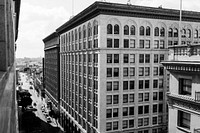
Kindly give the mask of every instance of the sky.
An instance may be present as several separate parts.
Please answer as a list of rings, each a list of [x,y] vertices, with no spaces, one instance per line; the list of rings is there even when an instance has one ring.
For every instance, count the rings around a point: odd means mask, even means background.
[[[44,44],[42,40],[49,35],[55,31],[56,29],[69,20],[70,16],[76,15],[89,6],[97,0],[39,0],[40,1],[32,0],[21,0],[21,5],[19,23],[19,30],[17,42],[17,46],[16,57],[19,58],[29,57],[30,58],[40,57],[44,57]],[[131,4],[134,5],[157,7],[162,5],[163,8],[180,9],[180,0],[130,0]],[[200,12],[200,0],[182,0],[182,10],[196,11]],[[126,4],[129,0],[98,0],[99,1],[103,1],[115,3],[119,3]]]

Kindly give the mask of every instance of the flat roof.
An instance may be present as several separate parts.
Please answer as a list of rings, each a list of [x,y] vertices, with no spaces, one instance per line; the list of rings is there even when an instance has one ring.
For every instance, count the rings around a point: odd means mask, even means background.
[[[100,14],[108,15],[121,16],[125,16],[143,18],[161,19],[168,20],[179,20],[179,12],[181,11],[174,9],[169,9],[158,7],[149,7],[141,6],[126,4],[111,3],[107,2],[102,2],[96,1],[91,5],[78,14],[62,25],[58,28],[57,27],[56,32],[60,33],[60,34],[77,26],[91,19]],[[190,11],[182,11],[182,21],[200,22],[200,12]]]

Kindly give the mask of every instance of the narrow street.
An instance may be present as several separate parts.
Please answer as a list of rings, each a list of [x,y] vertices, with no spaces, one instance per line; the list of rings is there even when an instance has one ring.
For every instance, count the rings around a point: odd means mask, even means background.
[[[24,73],[20,73],[21,75],[22,89],[28,90],[30,92],[32,101],[32,106],[38,110],[34,112],[37,118],[41,119],[40,120],[42,131],[44,131],[44,133],[60,133],[64,132],[59,129],[61,129],[59,125],[59,128],[54,118],[49,118],[52,120],[48,124],[47,119],[43,113],[41,109],[42,106],[45,106],[45,109],[47,105],[46,104],[44,99],[42,100],[41,96],[37,94],[37,91],[35,90],[33,85],[30,85],[30,81],[26,74]],[[30,87],[31,86],[34,88],[30,89]]]

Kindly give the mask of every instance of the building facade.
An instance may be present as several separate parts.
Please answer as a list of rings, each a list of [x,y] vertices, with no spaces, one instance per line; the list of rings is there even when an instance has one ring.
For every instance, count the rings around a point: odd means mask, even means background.
[[[18,133],[18,125],[17,110],[16,89],[16,85],[15,54],[16,46],[15,41],[17,40],[18,34],[18,28],[20,9],[20,0],[0,0],[0,53],[0,132],[3,133]]]
[[[59,69],[60,71],[59,55],[60,57],[59,53],[60,49],[59,48],[59,38],[56,32],[55,32],[51,34],[44,39],[43,40],[45,46],[44,47],[45,56],[44,59],[44,66],[43,64],[44,70],[44,83],[45,93],[45,97],[49,103],[50,101],[54,110],[57,110],[59,106],[59,98],[60,78],[59,73],[60,73]]]
[[[167,132],[168,115],[165,95],[169,87],[169,75],[160,62],[168,59],[168,46],[178,43],[178,28],[179,11],[170,9],[154,8],[112,3],[100,2],[96,2],[61,26],[56,30],[60,37],[60,98],[61,124],[67,132],[96,133],[111,133],[116,132],[123,133],[154,133]],[[185,24],[189,26],[191,21],[198,21],[195,17],[196,12],[184,12]],[[190,34],[194,32],[191,29]]]
[[[169,109],[169,120],[168,127],[170,133],[200,133],[200,124],[198,123],[200,120],[200,63],[200,23],[194,21],[189,23],[189,24],[184,21],[181,24],[181,43],[173,43],[169,48],[169,60],[162,63],[170,73],[170,90],[167,94]]]

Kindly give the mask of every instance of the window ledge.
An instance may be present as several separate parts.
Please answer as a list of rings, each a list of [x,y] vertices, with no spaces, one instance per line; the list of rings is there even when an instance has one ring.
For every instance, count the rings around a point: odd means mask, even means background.
[[[183,131],[185,133],[192,133],[190,130],[177,126],[177,129]]]

